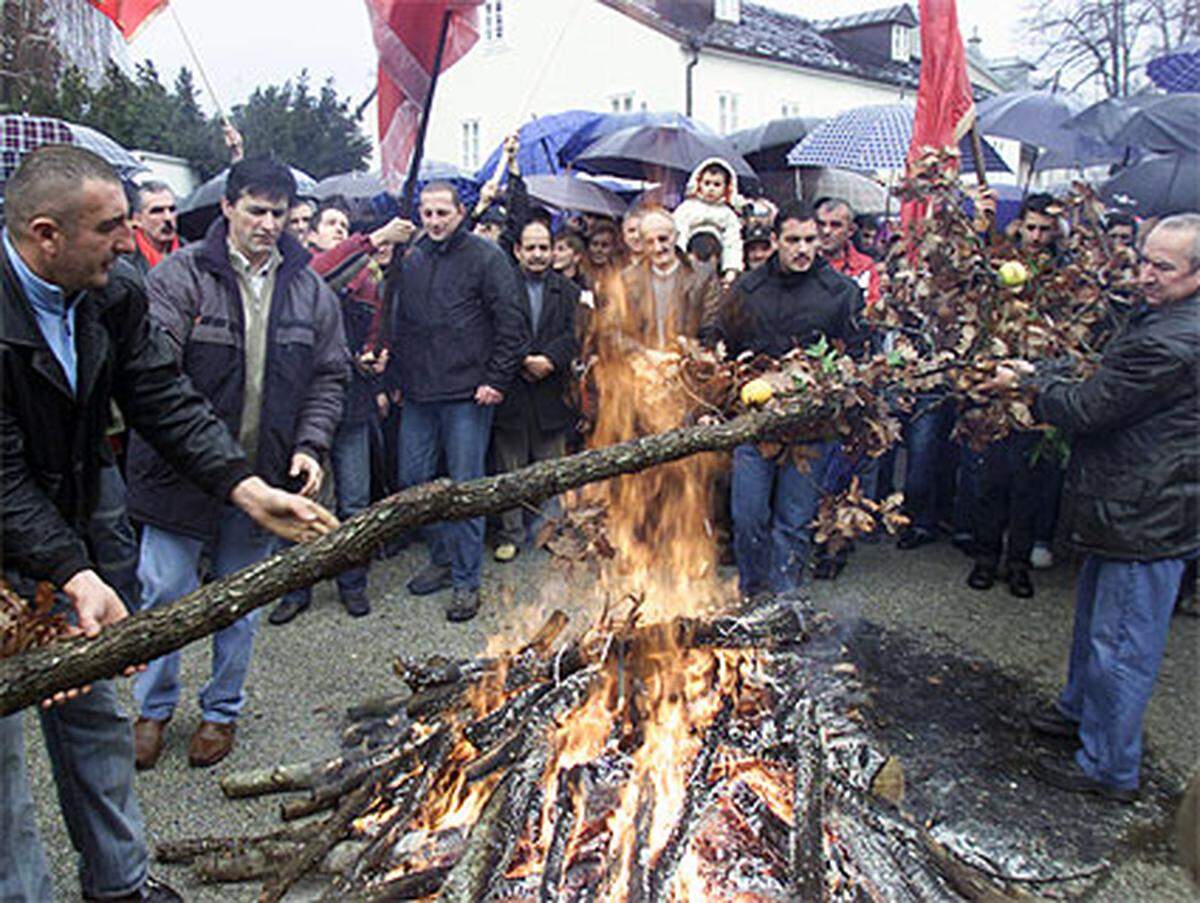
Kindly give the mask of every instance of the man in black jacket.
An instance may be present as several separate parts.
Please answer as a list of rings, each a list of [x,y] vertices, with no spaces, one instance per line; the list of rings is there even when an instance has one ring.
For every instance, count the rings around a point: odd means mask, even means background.
[[[290,171],[277,161],[243,160],[231,167],[222,201],[223,217],[214,222],[204,239],[180,250],[152,269],[145,283],[152,315],[186,374],[239,439],[256,473],[273,482],[294,481],[302,494],[314,498],[323,478],[321,465],[342,414],[349,362],[338,300],[308,265],[309,253],[283,229],[296,187]],[[276,543],[236,509],[200,491],[190,473],[161,458],[139,431],[134,431],[128,457],[130,513],[143,524],[138,574],[145,608],[168,604],[198,587],[200,558],[208,550],[214,576],[222,577],[253,564],[272,552]],[[203,718],[188,743],[188,761],[194,768],[214,765],[232,750],[259,611],[254,611],[214,635],[211,678],[198,695]],[[179,701],[179,652],[154,660],[134,684],[141,715],[135,725],[137,767],[152,768],[163,749],[164,733]]]
[[[1078,578],[1073,640],[1067,684],[1056,704],[1030,719],[1036,731],[1077,739],[1081,747],[1072,759],[1040,759],[1034,774],[1060,788],[1128,801],[1137,794],[1141,753],[1141,725],[1164,652],[1171,616],[1185,563],[1200,547],[1200,408],[1200,213],[1166,217],[1145,239],[1140,280],[1146,299],[1107,345],[1096,374],[1079,382],[1034,374],[1038,418],[1067,432],[1073,440],[1061,512],[1069,542],[1087,555]],[[1016,371],[1005,369],[997,374],[998,385],[1016,384]]]
[[[495,415],[493,446],[498,468],[507,472],[534,462],[562,457],[566,447],[566,431],[575,418],[565,399],[572,361],[579,352],[574,323],[581,291],[569,280],[552,270],[552,234],[544,222],[534,219],[525,225],[514,248],[521,275],[519,300],[531,327],[532,343],[521,363],[520,379],[515,379]],[[503,513],[501,533],[493,555],[500,562],[511,561],[526,542],[523,509],[516,508]]]
[[[465,212],[454,187],[446,183],[429,183],[420,194],[420,217],[425,233],[399,261],[389,278],[393,359],[404,401],[401,423],[401,482],[408,487],[433,478],[442,459],[451,478],[460,481],[482,477],[495,406],[501,403],[527,352],[531,328],[519,304],[515,277],[505,252],[465,228]],[[409,591],[420,596],[453,586],[453,598],[445,613],[450,621],[472,619],[478,610],[484,531],[483,517],[425,528],[432,564],[408,582]]]
[[[764,264],[740,277],[723,301],[716,331],[733,357],[747,351],[779,358],[795,347],[804,347],[819,339],[851,341],[853,337],[852,315],[861,305],[861,291],[854,282],[832,270],[820,257],[818,229],[813,211],[793,201],[780,210],[774,226],[776,251]],[[782,592],[794,589],[801,581],[811,545],[811,526],[820,498],[820,486],[837,443],[818,442],[808,447],[809,472],[800,473],[787,449],[777,458],[765,457],[756,443],[739,446],[734,453],[731,506],[734,525],[734,547],[742,595],[750,596],[763,591]]]
[[[266,529],[300,540],[326,531],[333,520],[315,503],[271,488],[252,473],[241,450],[204,399],[181,376],[169,350],[150,326],[145,297],[135,278],[109,277],[115,259],[134,250],[124,193],[116,174],[101,158],[80,148],[57,146],[31,152],[7,184],[2,282],[0,291],[0,564],[19,592],[31,593],[33,581],[48,581],[60,589],[73,610],[71,632],[91,636],[126,616],[126,608],[99,566],[90,529],[99,495],[101,471],[113,461],[105,436],[114,399],[129,422],[210,495],[231,501]],[[82,695],[75,691],[58,694],[42,715],[47,750],[53,762],[63,814],[81,859],[80,877],[84,899],[173,900],[179,895],[147,876],[147,854],[140,811],[133,793],[133,742],[128,720],[119,712],[113,683],[104,680]],[[21,715],[0,720],[0,899],[49,900],[52,892],[24,771]]]

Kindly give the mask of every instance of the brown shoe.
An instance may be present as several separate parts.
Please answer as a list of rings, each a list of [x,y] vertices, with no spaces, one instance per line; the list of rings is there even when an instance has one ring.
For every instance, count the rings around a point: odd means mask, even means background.
[[[191,738],[188,748],[188,763],[193,767],[210,767],[225,758],[233,748],[236,723],[220,723],[203,720]]]
[[[159,720],[142,717],[138,717],[135,722],[133,730],[135,759],[135,766],[137,770],[146,770],[151,769],[156,765],[164,746],[165,729],[170,719]]]

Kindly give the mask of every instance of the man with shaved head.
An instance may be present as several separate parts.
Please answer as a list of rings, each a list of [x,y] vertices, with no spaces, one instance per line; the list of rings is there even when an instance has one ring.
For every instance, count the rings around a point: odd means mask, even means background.
[[[70,624],[65,633],[90,637],[126,617],[129,601],[118,596],[100,553],[95,517],[103,486],[103,471],[114,466],[105,434],[114,400],[130,424],[209,495],[229,500],[262,526],[296,540],[325,533],[335,521],[315,503],[272,488],[251,473],[244,454],[210,406],[180,374],[171,351],[149,322],[145,295],[127,263],[122,273],[113,264],[135,249],[126,198],[116,173],[98,155],[72,146],[47,146],[28,154],[6,185],[0,305],[0,564],[17,593],[32,599],[35,581],[46,581],[59,591],[58,606]],[[62,692],[45,702],[42,727],[70,837],[79,855],[79,875],[84,900],[180,900],[179,894],[149,876],[142,819],[133,790],[133,738],[129,720],[119,711],[112,681],[100,681],[87,688]],[[50,900],[52,891],[25,772],[21,714],[0,718],[0,900]]]
[[[1106,346],[1097,372],[1085,380],[1073,381],[1041,375],[1028,366],[998,371],[996,385],[1015,386],[1021,368],[1038,393],[1035,416],[1069,435],[1072,443],[1061,513],[1067,541],[1086,556],[1078,577],[1074,626],[1067,683],[1056,704],[1032,716],[1030,725],[1039,732],[1077,740],[1080,748],[1070,758],[1038,760],[1034,775],[1064,790],[1131,802],[1137,794],[1141,756],[1141,725],[1164,652],[1171,617],[1185,565],[1200,549],[1200,383],[1200,214],[1190,213],[1165,218],[1145,237],[1139,279],[1144,298]]]

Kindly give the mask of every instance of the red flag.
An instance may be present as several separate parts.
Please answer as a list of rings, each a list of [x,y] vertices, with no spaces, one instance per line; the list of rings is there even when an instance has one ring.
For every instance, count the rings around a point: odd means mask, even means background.
[[[919,0],[919,15],[921,46],[920,80],[917,94],[912,135],[908,156],[910,164],[920,156],[926,147],[956,147],[974,122],[975,112],[972,90],[968,75],[965,50],[959,28],[955,0]],[[905,202],[901,218],[906,224],[919,210],[919,205]]]
[[[450,11],[451,17],[439,71],[445,71],[469,51],[479,37],[475,12],[484,0],[366,0],[379,59],[378,110],[383,176],[391,185],[398,186],[409,166],[426,100],[432,85],[434,64],[444,14]]]
[[[167,5],[167,0],[88,0],[91,4],[99,10],[115,24],[127,42],[131,41],[149,17],[158,12]]]

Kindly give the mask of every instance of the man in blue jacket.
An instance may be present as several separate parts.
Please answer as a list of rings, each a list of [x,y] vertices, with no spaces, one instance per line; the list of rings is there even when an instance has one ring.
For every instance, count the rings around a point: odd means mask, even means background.
[[[464,228],[465,211],[453,185],[431,182],[420,194],[420,220],[425,233],[397,263],[389,279],[393,359],[404,401],[401,423],[400,481],[407,487],[432,479],[442,459],[452,480],[463,481],[483,476],[494,411],[502,401],[531,344],[530,324],[520,305],[515,272],[501,249]],[[424,531],[432,563],[408,582],[409,591],[420,596],[453,587],[453,596],[445,614],[450,621],[466,621],[477,614],[484,541],[484,518],[433,525]]]

